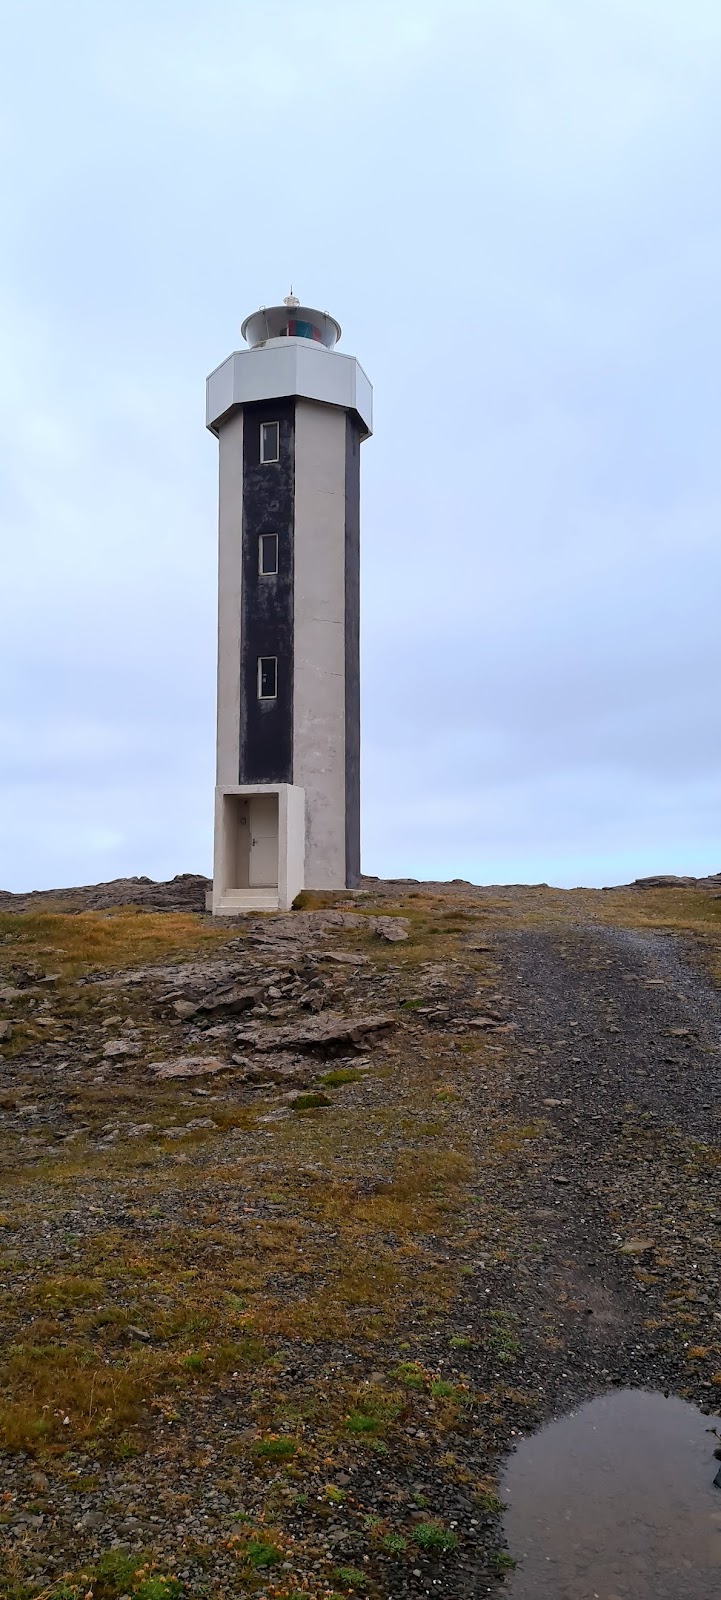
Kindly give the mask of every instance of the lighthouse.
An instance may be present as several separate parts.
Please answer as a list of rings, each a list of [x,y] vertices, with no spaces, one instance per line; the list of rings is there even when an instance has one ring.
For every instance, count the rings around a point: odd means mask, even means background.
[[[359,629],[360,445],[372,432],[372,388],[357,359],[336,349],[342,329],[332,316],[302,305],[291,293],[281,305],[261,309],[246,318],[240,330],[248,348],[233,352],[206,380],[206,424],[219,442],[219,505],[217,751],[212,909],[215,915],[289,907],[300,890],[354,887],[360,872],[360,770]]]

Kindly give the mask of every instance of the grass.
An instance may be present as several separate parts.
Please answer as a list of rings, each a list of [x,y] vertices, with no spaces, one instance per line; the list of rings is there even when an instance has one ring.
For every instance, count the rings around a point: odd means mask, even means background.
[[[373,1434],[377,1432],[380,1425],[379,1419],[371,1414],[362,1412],[353,1412],[346,1418],[346,1427],[350,1433],[360,1435],[368,1433]]]
[[[404,1387],[414,1389],[424,1389],[427,1382],[427,1374],[417,1361],[402,1361],[396,1367],[393,1375]]]
[[[484,1341],[486,1347],[493,1356],[500,1361],[509,1363],[515,1361],[521,1350],[521,1343],[517,1333],[518,1318],[511,1312],[502,1310],[491,1310],[489,1314],[490,1327],[486,1331]]]
[[[273,1437],[259,1441],[254,1447],[254,1453],[258,1458],[274,1462],[282,1462],[290,1460],[296,1453],[297,1445],[295,1440],[283,1437]]]
[[[39,970],[56,972],[65,977],[74,977],[99,969],[121,970],[128,967],[165,960],[220,946],[232,936],[227,930],[219,930],[192,913],[156,913],[125,906],[101,912],[55,913],[50,911],[26,913],[0,913],[0,969],[28,961]]]
[[[131,1556],[119,1551],[107,1551],[97,1561],[87,1565],[77,1577],[69,1576],[52,1583],[39,1594],[37,1587],[18,1584],[3,1588],[4,1600],[30,1600],[31,1595],[38,1596],[38,1600],[86,1600],[89,1594],[93,1600],[123,1600],[124,1595],[133,1600],[179,1600],[186,1593],[184,1585],[178,1580],[157,1570],[153,1559],[141,1554]]]
[[[251,1539],[247,1545],[245,1554],[249,1565],[256,1570],[264,1570],[278,1565],[283,1559],[283,1550],[277,1546],[260,1539]]]
[[[414,1531],[414,1541],[424,1551],[441,1554],[447,1554],[457,1550],[459,1541],[457,1537],[452,1530],[447,1530],[438,1522],[434,1520],[418,1524]]]

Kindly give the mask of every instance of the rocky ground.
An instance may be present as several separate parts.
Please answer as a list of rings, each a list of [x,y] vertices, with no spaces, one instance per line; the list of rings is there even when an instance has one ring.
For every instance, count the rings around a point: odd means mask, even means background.
[[[205,879],[186,876],[162,886],[140,879],[47,895],[0,896],[0,1154],[3,1186],[0,1393],[0,1583],[7,1600],[145,1600],[359,1596],[474,1596],[496,1590],[508,1569],[495,1484],[513,1440],[583,1396],[626,1382],[673,1390],[717,1414],[721,1401],[719,1065],[721,1060],[721,879],[653,880],[612,892],[375,882],[353,895],[311,896],[293,913],[214,924],[204,913]]]

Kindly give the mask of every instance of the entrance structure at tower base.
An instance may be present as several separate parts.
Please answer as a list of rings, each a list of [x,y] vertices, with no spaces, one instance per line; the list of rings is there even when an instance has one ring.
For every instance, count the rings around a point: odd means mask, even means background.
[[[206,423],[219,440],[219,559],[217,761],[212,912],[217,915],[288,908],[301,890],[355,887],[360,876],[360,719],[359,674],[360,447],[372,428],[372,387],[356,359],[334,350],[341,329],[332,316],[304,307],[291,295],[281,306],[264,309],[247,318],[241,331],[250,348],[234,352],[207,380]]]
[[[212,910],[214,915],[231,915],[246,911],[288,909],[305,885],[305,792],[297,786],[289,784],[219,786],[216,792]]]

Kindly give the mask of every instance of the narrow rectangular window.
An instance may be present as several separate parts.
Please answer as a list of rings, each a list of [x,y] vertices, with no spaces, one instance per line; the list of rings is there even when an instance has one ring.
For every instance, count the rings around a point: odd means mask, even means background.
[[[273,699],[277,697],[277,658],[262,657],[258,659],[258,698],[263,699]]]
[[[279,458],[279,422],[261,422],[260,435],[260,463],[278,462]]]
[[[278,535],[274,533],[264,533],[259,536],[259,575],[274,575],[278,573]]]

